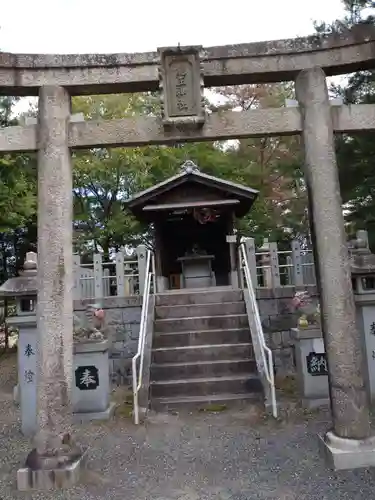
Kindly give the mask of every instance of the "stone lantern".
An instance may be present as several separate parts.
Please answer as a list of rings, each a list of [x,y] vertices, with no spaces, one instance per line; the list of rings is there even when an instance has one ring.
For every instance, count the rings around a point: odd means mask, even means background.
[[[28,437],[34,436],[37,430],[37,398],[38,376],[37,364],[38,360],[38,335],[36,314],[37,302],[37,253],[29,252],[26,256],[23,270],[18,277],[7,280],[0,288],[0,297],[14,298],[16,302],[16,315],[7,319],[7,324],[19,329],[18,347],[18,384],[15,389],[16,399],[20,403],[21,415],[21,429],[23,434]],[[95,338],[96,329],[92,332],[89,328],[86,336],[75,335],[73,362],[73,379],[74,383],[72,388],[73,418],[78,421],[108,418],[113,415],[114,404],[109,401],[110,388],[109,381],[108,341],[101,337]],[[93,303],[89,309],[94,311],[96,307]]]
[[[367,361],[366,366],[367,385],[371,401],[375,401],[375,256],[370,250],[368,244],[367,231],[358,231],[356,240],[350,242],[351,266],[352,281],[356,308],[357,323],[362,336]]]
[[[37,287],[36,277],[37,271],[37,255],[33,252],[27,253],[23,271],[21,271],[19,276],[8,280],[0,287],[0,297],[14,298],[16,302],[16,315],[11,317],[7,318],[7,325],[18,328],[19,332],[18,345],[18,385],[16,389],[21,408],[21,426],[22,432],[25,436],[32,437],[35,433],[37,429],[37,326],[36,321]]]

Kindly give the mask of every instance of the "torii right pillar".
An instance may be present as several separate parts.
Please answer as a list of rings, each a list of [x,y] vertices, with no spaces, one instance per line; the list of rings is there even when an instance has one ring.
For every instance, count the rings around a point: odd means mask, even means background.
[[[301,72],[296,79],[296,94],[299,102],[303,127],[303,140],[305,156],[305,176],[310,196],[311,217],[314,227],[321,304],[322,308],[322,327],[328,362],[331,407],[333,426],[321,439],[321,443],[331,466],[336,470],[375,466],[375,438],[371,435],[370,416],[370,406],[366,390],[364,368],[366,362],[362,347],[360,333],[357,327],[348,253],[334,143],[334,138],[331,111],[325,74],[321,68],[312,68]]]

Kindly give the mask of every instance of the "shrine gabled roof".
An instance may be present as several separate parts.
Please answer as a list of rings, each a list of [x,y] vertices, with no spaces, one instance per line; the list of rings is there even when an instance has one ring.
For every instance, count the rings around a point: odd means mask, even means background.
[[[182,166],[182,172],[167,179],[135,195],[126,201],[125,205],[132,210],[142,206],[146,203],[162,194],[167,192],[180,185],[186,182],[195,182],[236,196],[254,202],[259,192],[252,188],[203,173],[198,168],[192,161],[186,161]]]

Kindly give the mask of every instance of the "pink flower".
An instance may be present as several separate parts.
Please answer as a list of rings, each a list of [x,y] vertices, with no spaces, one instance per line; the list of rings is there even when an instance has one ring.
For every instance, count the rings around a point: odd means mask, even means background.
[[[102,320],[104,319],[105,313],[103,309],[97,309],[94,311],[94,315],[97,319]]]
[[[310,297],[308,293],[309,292],[296,292],[296,293],[291,302],[292,306],[296,309],[301,309],[299,308],[306,307],[310,302]]]
[[[296,308],[300,307],[301,305],[301,299],[299,297],[295,296],[296,297],[293,297],[292,301],[292,305]]]

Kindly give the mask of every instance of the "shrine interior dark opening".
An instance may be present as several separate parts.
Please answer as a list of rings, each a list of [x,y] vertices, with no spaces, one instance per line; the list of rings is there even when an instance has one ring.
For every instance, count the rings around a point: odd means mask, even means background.
[[[182,263],[179,259],[182,257],[196,254],[209,256],[213,275],[212,283],[218,286],[225,286],[230,284],[230,252],[226,237],[229,228],[233,222],[231,213],[212,212],[214,219],[206,222],[199,222],[194,216],[199,211],[192,209],[183,214],[170,214],[168,218],[159,224],[160,238],[162,243],[161,252],[161,271],[163,276],[170,276],[170,288],[181,288],[179,276],[183,274]]]

